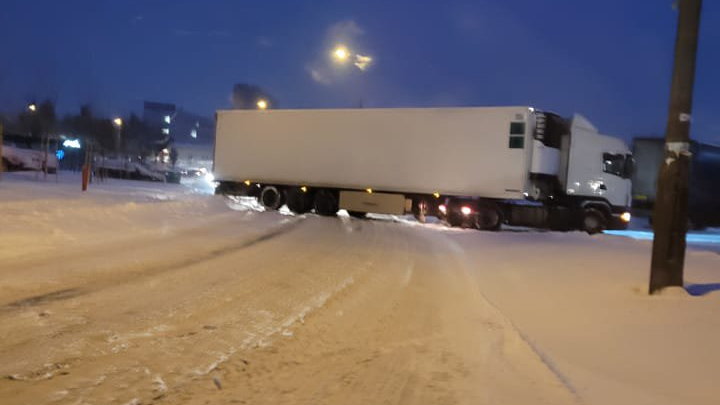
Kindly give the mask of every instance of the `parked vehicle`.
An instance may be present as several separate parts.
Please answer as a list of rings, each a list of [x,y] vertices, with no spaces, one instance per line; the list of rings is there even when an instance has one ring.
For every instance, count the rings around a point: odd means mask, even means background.
[[[701,228],[720,225],[720,171],[720,146],[716,146],[697,142],[691,142],[690,150],[692,154],[688,187],[689,196],[688,205],[688,218],[692,228]],[[656,196],[659,169],[664,160],[664,138],[634,138],[633,143],[633,152],[638,165],[632,178],[633,182],[633,207],[650,210],[654,207]]]
[[[599,134],[595,127],[578,114],[571,120],[529,107],[472,107],[468,108],[434,108],[219,111],[217,117],[214,174],[220,193],[256,196],[267,209],[276,209],[285,203],[292,212],[303,213],[312,210],[321,215],[334,215],[340,208],[361,217],[368,213],[402,214],[411,212],[420,219],[430,214],[444,219],[451,225],[494,230],[505,224],[564,229],[583,229],[591,233],[625,227],[629,220],[631,155],[623,140]]]
[[[181,177],[180,171],[161,165],[148,164],[141,162],[118,158],[109,158],[97,157],[94,162],[94,169],[98,171],[102,170],[104,175],[111,177],[138,180],[155,181],[159,181],[171,183],[180,183]]]
[[[47,168],[47,172],[54,173],[57,169],[58,165],[58,161],[53,151],[49,152],[42,150],[39,139],[24,135],[10,134],[6,133],[3,137],[2,160],[3,170],[14,171],[19,171],[28,170],[39,171]]]

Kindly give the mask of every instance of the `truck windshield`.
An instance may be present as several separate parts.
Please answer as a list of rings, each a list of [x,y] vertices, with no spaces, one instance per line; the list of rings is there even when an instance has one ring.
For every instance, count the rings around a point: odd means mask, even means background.
[[[634,165],[632,156],[624,154],[604,153],[603,156],[603,171],[623,178],[630,178],[632,174]]]

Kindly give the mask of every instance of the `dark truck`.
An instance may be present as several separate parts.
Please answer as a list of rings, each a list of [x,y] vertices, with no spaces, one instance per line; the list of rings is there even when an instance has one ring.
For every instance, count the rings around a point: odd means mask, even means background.
[[[710,226],[720,226],[720,146],[711,145],[692,141],[690,149],[692,154],[689,183],[689,196],[688,215],[691,228],[700,229]],[[636,167],[632,179],[633,209],[649,210],[653,208],[656,196],[658,172],[664,158],[664,138],[643,138],[633,139],[633,153],[636,163]]]

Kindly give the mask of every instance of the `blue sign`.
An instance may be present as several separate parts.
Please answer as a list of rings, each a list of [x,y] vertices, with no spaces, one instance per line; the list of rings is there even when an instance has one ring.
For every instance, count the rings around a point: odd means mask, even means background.
[[[58,160],[62,160],[63,159],[65,155],[65,151],[61,149],[56,151],[56,156]]]

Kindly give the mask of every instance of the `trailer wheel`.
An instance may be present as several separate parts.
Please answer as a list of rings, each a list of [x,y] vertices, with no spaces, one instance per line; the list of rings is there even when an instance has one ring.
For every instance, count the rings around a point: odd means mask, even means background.
[[[260,196],[260,202],[266,209],[271,210],[278,210],[284,203],[283,193],[274,186],[265,186],[262,190]]]
[[[308,212],[312,209],[313,205],[312,196],[309,192],[304,192],[298,188],[291,188],[286,191],[287,206],[293,213],[298,214],[303,214]]]
[[[339,210],[338,197],[336,192],[330,190],[322,189],[316,192],[314,197],[313,204],[315,211],[318,215],[327,216],[335,216]]]
[[[606,229],[607,225],[607,219],[605,215],[600,210],[593,208],[588,208],[584,210],[582,221],[582,229],[586,231],[590,235],[599,233]]]
[[[360,219],[362,219],[366,218],[367,214],[367,212],[353,211],[348,211],[348,214],[352,217]]]

